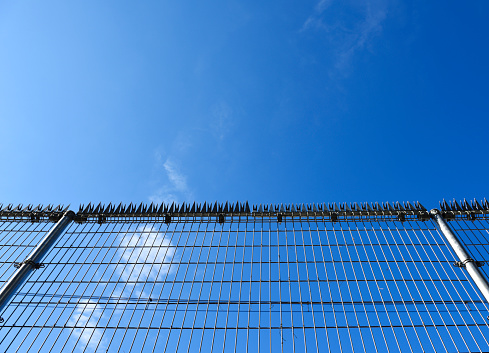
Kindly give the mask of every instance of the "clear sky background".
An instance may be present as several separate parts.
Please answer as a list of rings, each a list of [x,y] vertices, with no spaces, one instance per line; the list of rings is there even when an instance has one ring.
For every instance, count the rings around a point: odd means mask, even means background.
[[[488,198],[489,74],[489,1],[313,0],[288,1],[220,0],[212,1],[0,1],[0,203],[72,203],[105,202],[217,201],[282,202],[420,201],[427,207],[436,207],[442,198]]]

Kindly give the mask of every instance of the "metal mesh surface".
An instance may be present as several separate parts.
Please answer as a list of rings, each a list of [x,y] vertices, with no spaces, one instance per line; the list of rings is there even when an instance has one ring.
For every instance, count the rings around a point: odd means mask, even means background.
[[[44,259],[45,268],[35,270],[2,314],[4,321],[0,329],[0,350],[11,352],[197,352],[325,352],[468,352],[489,351],[488,306],[463,269],[452,265],[457,259],[432,221],[409,220],[402,222],[373,219],[331,222],[318,217],[284,217],[280,223],[276,217],[244,217],[227,217],[222,225],[212,217],[176,218],[170,223],[135,217],[98,224],[91,221],[81,224],[72,223]],[[13,257],[21,259],[53,223],[5,223],[0,237],[2,256],[2,282],[8,277]],[[473,221],[458,220],[450,223],[476,260],[488,259],[488,223],[480,219]]]
[[[37,245],[49,230],[52,226],[52,223],[45,222],[35,223],[20,221],[0,221],[0,286],[4,284],[11,276],[15,271],[14,262],[22,262]]]

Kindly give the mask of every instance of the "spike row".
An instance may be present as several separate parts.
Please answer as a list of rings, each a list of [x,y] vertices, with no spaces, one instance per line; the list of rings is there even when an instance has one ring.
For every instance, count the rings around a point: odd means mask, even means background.
[[[163,203],[159,204],[111,204],[105,205],[101,203],[97,204],[80,205],[74,221],[83,222],[91,218],[104,220],[108,217],[191,217],[224,215],[229,216],[252,216],[256,217],[265,216],[298,217],[328,217],[332,220],[369,217],[395,217],[403,221],[407,215],[422,220],[429,218],[428,211],[419,202],[371,203],[345,203],[281,204],[262,204],[250,206],[248,202],[224,203],[199,203],[168,204]],[[58,205],[36,206],[30,204],[25,207],[21,204],[16,206],[12,204],[4,205],[0,203],[0,218],[15,219],[29,219],[34,222],[42,219],[57,220],[68,210],[69,206]],[[485,199],[479,203],[476,199],[469,202],[465,199],[461,202],[443,200],[440,204],[441,212],[449,219],[465,215],[473,218],[477,214],[489,214],[489,202]]]

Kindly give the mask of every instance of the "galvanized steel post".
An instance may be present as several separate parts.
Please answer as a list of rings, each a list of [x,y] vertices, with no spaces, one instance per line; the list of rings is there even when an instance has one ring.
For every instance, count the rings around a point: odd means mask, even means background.
[[[16,291],[25,281],[32,271],[40,267],[40,261],[51,247],[58,237],[75,217],[75,213],[72,211],[67,211],[62,217],[46,235],[33,251],[29,255],[22,263],[17,264],[17,270],[12,276],[4,285],[0,291],[0,312],[2,311]]]
[[[437,223],[441,231],[447,240],[451,247],[458,257],[460,266],[465,268],[475,284],[478,288],[488,303],[489,303],[489,283],[482,273],[479,271],[477,262],[469,256],[464,247],[455,234],[451,229],[443,217],[438,209],[432,209],[430,213]]]

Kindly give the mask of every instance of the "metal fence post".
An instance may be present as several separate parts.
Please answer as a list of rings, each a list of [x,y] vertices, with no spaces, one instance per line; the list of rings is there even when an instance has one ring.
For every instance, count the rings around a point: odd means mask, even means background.
[[[51,247],[58,237],[75,217],[75,213],[72,211],[67,211],[62,217],[46,235],[37,246],[22,263],[16,264],[17,270],[12,276],[4,285],[0,291],[0,312],[2,311],[16,291],[25,281],[32,271],[40,267],[41,267],[40,261]]]
[[[430,212],[437,223],[441,231],[458,257],[460,267],[465,267],[465,268],[475,284],[489,304],[489,284],[487,280],[479,270],[477,261],[471,258],[460,241],[442,216],[440,211],[437,209],[432,209]]]

